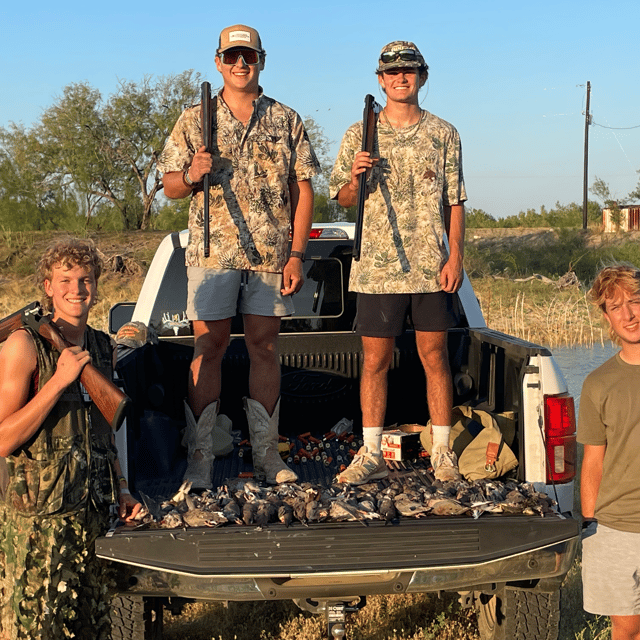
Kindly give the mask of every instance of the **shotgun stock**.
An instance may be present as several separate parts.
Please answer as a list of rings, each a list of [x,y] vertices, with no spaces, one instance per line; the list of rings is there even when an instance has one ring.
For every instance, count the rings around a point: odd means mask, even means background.
[[[122,424],[130,400],[115,384],[89,363],[84,368],[80,377],[80,381],[98,409],[115,432]],[[33,302],[23,308],[0,321],[0,343],[4,342],[11,332],[24,326],[29,326],[52,344],[59,352],[71,345],[61,334],[55,325],[51,321],[51,315],[44,315],[38,302]]]
[[[206,147],[206,151],[210,153],[212,145],[211,135],[211,92],[210,83],[205,81],[201,86],[201,106],[202,144]],[[203,223],[203,248],[205,257],[209,257],[210,253],[210,232],[209,209],[210,174],[206,173],[203,179],[204,200]]]
[[[363,115],[362,151],[373,153],[377,118],[377,114],[380,108],[371,94],[365,95],[365,103]],[[366,197],[366,184],[370,171],[370,169],[360,174],[359,178],[357,204],[357,214],[353,247],[352,252],[353,259],[357,261],[360,257],[362,240],[362,231],[364,212],[364,208]]]

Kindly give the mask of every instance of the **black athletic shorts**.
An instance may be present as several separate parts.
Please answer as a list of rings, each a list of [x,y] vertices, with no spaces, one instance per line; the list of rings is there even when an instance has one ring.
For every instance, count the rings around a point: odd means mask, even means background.
[[[357,310],[354,328],[356,335],[374,337],[396,337],[402,334],[407,322],[417,331],[433,332],[446,330],[454,327],[458,324],[460,316],[458,295],[440,291],[433,293],[411,294],[357,294]]]

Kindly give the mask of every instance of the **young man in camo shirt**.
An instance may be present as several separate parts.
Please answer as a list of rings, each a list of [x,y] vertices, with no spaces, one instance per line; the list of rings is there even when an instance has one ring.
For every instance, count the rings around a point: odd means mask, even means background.
[[[199,488],[210,488],[213,455],[232,445],[220,439],[228,436],[216,429],[216,419],[220,409],[221,363],[229,341],[232,320],[238,310],[243,314],[245,338],[250,360],[249,395],[245,400],[256,477],[275,483],[297,480],[297,475],[284,464],[277,450],[280,383],[280,369],[277,345],[281,317],[293,313],[292,295],[299,291],[304,281],[302,263],[312,221],[314,196],[310,178],[321,171],[301,119],[295,111],[264,95],[258,80],[267,58],[256,29],[238,24],[221,31],[215,62],[224,86],[212,102],[212,149],[206,150],[202,142],[201,106],[185,109],[167,141],[159,162],[166,196],[173,198],[191,197],[189,217],[189,242],[186,252],[188,280],[187,316],[193,323],[195,342],[186,407],[188,466],[185,478]],[[204,254],[203,239],[204,197],[209,198],[210,237],[208,258]],[[203,192],[203,177],[210,174],[209,194]]]
[[[416,336],[417,348],[427,377],[427,398],[433,431],[432,461],[436,478],[443,481],[459,479],[455,454],[449,449],[449,440],[453,394],[447,351],[447,329],[455,326],[458,320],[456,291],[461,287],[463,275],[464,203],[466,196],[463,181],[460,138],[454,126],[420,108],[418,94],[428,77],[428,67],[415,44],[405,41],[394,41],[382,48],[376,72],[379,84],[386,97],[386,104],[378,118],[373,155],[361,150],[362,123],[355,124],[345,133],[330,181],[331,194],[344,208],[356,204],[359,175],[370,171],[363,223],[361,258],[353,263],[350,276],[350,289],[358,293],[356,330],[362,337],[364,360],[361,387],[364,445],[349,467],[338,476],[338,481],[358,484],[383,477],[388,473],[381,454],[381,439],[387,400],[387,373],[391,363],[396,337],[402,333],[406,313],[410,313]],[[449,251],[444,241],[445,233],[449,242]]]

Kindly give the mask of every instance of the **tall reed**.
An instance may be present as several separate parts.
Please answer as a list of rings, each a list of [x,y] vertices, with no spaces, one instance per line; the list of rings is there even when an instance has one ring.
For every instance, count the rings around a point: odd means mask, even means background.
[[[475,278],[472,282],[486,322],[489,328],[532,342],[551,347],[603,344],[608,340],[599,320],[595,320],[593,310],[586,297],[585,291],[579,287],[573,287],[561,290],[549,285],[534,281],[520,283],[488,278]]]

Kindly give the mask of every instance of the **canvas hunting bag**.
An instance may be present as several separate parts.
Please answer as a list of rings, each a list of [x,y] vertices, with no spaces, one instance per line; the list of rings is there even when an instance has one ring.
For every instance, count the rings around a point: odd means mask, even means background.
[[[506,416],[498,415],[500,426],[495,416],[486,411],[463,405],[452,408],[452,425],[450,437],[450,446],[458,458],[459,471],[464,478],[470,481],[500,477],[517,466],[518,462],[509,445],[513,443],[515,432],[515,422]],[[431,452],[431,420],[421,434],[421,444],[426,451]]]

